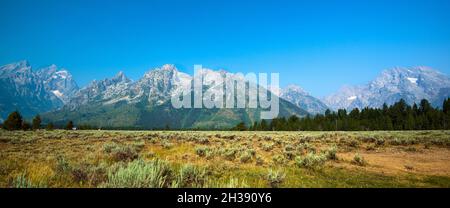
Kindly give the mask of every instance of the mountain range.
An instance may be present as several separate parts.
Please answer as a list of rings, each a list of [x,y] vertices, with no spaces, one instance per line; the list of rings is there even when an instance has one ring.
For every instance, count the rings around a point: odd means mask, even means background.
[[[442,107],[443,101],[450,96],[450,78],[444,74],[441,73],[428,67],[419,67],[403,68],[397,67],[389,70],[385,70],[377,77],[372,81],[364,85],[352,86],[343,86],[338,92],[323,99],[324,103],[331,107],[333,110],[340,109],[350,109],[357,108],[361,109],[365,107],[380,107],[385,103],[391,105],[401,99],[405,100],[407,104],[419,103],[421,99],[426,99],[431,102],[434,107]]]
[[[172,107],[170,99],[173,95],[190,86],[193,77],[180,71],[173,65],[167,64],[157,68],[147,71],[139,80],[133,81],[122,72],[117,73],[114,77],[98,81],[93,81],[83,88],[79,88],[69,71],[54,65],[34,70],[26,60],[0,67],[0,122],[12,111],[19,110],[26,119],[40,113],[46,122],[53,122],[60,125],[72,119],[75,123],[80,123],[103,127],[162,128],[169,125],[173,128],[228,128],[242,121],[249,124],[259,120],[259,114],[263,109],[259,108],[253,109],[247,107],[239,109],[234,108],[214,109],[176,109]],[[321,99],[314,97],[297,85],[291,85],[273,92],[272,96],[280,97],[280,116],[289,116],[294,114],[302,117],[308,114],[319,114],[328,109],[332,110],[371,107],[381,107],[384,103],[391,104],[401,99],[405,100],[408,104],[417,103],[422,99],[428,99],[435,107],[441,107],[443,100],[450,96],[450,80],[446,75],[427,67],[413,67],[409,68],[395,68],[384,71],[372,81],[364,85],[354,86],[344,86],[336,93]],[[205,73],[212,79],[222,76],[234,74],[221,70],[204,69]]]
[[[249,124],[260,120],[260,112],[266,109],[258,108],[240,108],[206,109],[188,108],[176,109],[172,107],[171,96],[191,85],[193,78],[189,75],[181,72],[173,65],[168,64],[148,71],[138,81],[132,81],[121,72],[111,78],[98,81],[93,81],[80,90],[67,70],[59,69],[55,65],[33,71],[26,61],[7,65],[0,68],[5,78],[0,79],[2,92],[11,92],[11,96],[4,96],[1,103],[9,103],[8,98],[16,98],[16,92],[30,92],[20,98],[36,102],[14,102],[16,105],[6,106],[1,108],[2,117],[5,118],[10,111],[19,110],[24,116],[28,118],[40,113],[43,118],[44,122],[52,122],[61,126],[69,120],[79,124],[84,124],[101,127],[159,128],[171,127],[169,128],[196,128],[221,129],[231,127],[242,121]],[[301,117],[307,115],[308,112],[287,101],[280,99],[279,116],[285,116],[296,115]],[[204,69],[204,76],[212,78],[232,73]],[[28,79],[33,79],[32,83],[25,83],[13,88],[9,87],[13,83],[22,83]],[[45,106],[36,109],[34,105],[40,101],[45,101]],[[43,96],[33,92],[36,88],[42,91]]]
[[[68,102],[71,95],[79,89],[69,72],[63,69],[59,69],[54,65],[35,71],[34,72],[27,61],[21,61],[19,62],[10,64],[0,67],[0,88],[1,92],[0,97],[0,120],[2,120],[12,111],[17,110],[21,112],[25,117],[29,117],[39,113],[50,111],[63,106],[64,104]]]

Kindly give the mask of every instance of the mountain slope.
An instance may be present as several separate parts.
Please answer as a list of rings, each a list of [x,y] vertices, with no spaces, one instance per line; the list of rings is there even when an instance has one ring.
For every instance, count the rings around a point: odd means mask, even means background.
[[[192,90],[190,85],[193,78],[186,74],[178,71],[173,65],[165,65],[159,68],[149,71],[140,79],[136,82],[132,82],[121,73],[110,79],[106,79],[99,82],[95,81],[78,92],[70,102],[70,104],[59,110],[44,115],[44,120],[54,122],[57,124],[63,124],[69,120],[73,120],[76,123],[81,123],[101,127],[130,127],[151,129],[152,128],[163,128],[168,125],[172,128],[213,128],[218,129],[229,128],[242,121],[250,124],[260,119],[259,114],[261,108],[253,109],[249,108],[237,109],[218,108],[208,109],[186,108],[176,109],[172,107],[171,96],[177,93],[184,89]],[[289,116],[295,114],[299,116],[305,116],[307,112],[280,98],[280,116]],[[204,71],[206,77],[210,77],[224,76],[227,72],[221,71],[208,70]],[[205,89],[213,86],[205,85]]]
[[[0,67],[0,115],[2,119],[6,118],[9,113],[16,110],[20,111],[24,117],[30,117],[42,112],[48,111],[63,105],[63,102],[56,96],[52,93],[48,91],[44,83],[35,74],[27,61],[21,61],[16,63],[10,64]]]
[[[325,98],[324,102],[335,110],[341,108],[348,109],[370,107],[381,107],[385,103],[390,105],[403,98],[408,104],[419,103],[421,99],[427,99],[436,107],[441,107],[443,100],[449,97],[450,93],[450,78],[443,74],[437,71],[427,67],[413,67],[411,68],[396,68],[383,71],[377,78],[366,85],[358,86],[346,86],[342,88],[336,93]]]
[[[323,114],[328,108],[328,106],[324,104],[321,100],[312,96],[300,87],[296,85],[289,85],[285,88],[281,89],[280,93],[280,97],[294,104],[300,108],[305,110],[309,112],[311,114]]]
[[[64,69],[60,69],[55,65],[51,65],[49,66],[38,70],[34,73],[39,81],[42,81],[47,91],[52,93],[56,96],[65,104],[67,104],[71,97],[77,92],[79,88],[77,84],[68,71]]]

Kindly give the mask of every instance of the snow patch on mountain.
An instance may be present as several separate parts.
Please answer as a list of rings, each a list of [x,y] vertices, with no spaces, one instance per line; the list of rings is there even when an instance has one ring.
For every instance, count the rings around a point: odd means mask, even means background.
[[[407,78],[411,83],[416,84],[417,84],[417,82],[418,78],[407,77],[409,78]]]
[[[280,97],[286,100],[307,111],[312,114],[321,114],[325,112],[328,108],[324,103],[317,98],[316,98],[312,96],[302,88],[300,86],[294,85],[289,85],[283,89],[280,90]]]
[[[349,110],[354,108],[375,107],[380,107],[385,103],[389,105],[403,99],[409,104],[418,103],[423,99],[427,99],[436,107],[442,107],[442,102],[450,93],[450,78],[436,70],[426,67],[417,67],[405,68],[397,67],[389,70],[385,70],[377,77],[372,81],[365,85],[355,86],[348,86],[341,88],[338,92],[323,99],[324,102],[335,110],[340,109],[345,109]]]
[[[52,93],[56,95],[56,96],[61,98],[62,97],[65,95],[58,90],[53,90]]]

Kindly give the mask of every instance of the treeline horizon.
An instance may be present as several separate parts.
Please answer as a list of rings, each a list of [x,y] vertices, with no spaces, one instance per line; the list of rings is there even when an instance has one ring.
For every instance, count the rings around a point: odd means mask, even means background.
[[[205,131],[209,130],[222,131],[230,130],[237,131],[352,131],[401,130],[446,130],[450,129],[450,98],[444,100],[442,108],[434,108],[425,98],[418,104],[408,105],[403,99],[389,106],[385,104],[380,108],[372,108],[366,107],[361,110],[356,108],[348,112],[344,109],[340,109],[337,111],[326,110],[325,114],[308,115],[302,118],[295,115],[288,118],[282,117],[269,120],[263,120],[256,122],[249,126],[242,122],[230,129],[196,128],[171,128],[169,124],[162,128],[122,127],[102,127],[81,123],[77,126],[70,120],[65,124],[54,124],[50,122],[45,125],[41,125],[41,119],[38,114],[33,118],[31,124],[21,117],[20,112],[16,111],[12,112],[4,122],[0,124],[2,129],[11,130],[31,130],[44,129],[51,130],[55,129],[76,130],[166,130],[193,131]]]
[[[248,130],[251,131],[369,131],[384,130],[388,131],[393,130],[445,130],[450,129],[450,98],[444,100],[441,109],[432,107],[428,100],[424,99],[418,104],[409,105],[402,99],[390,106],[385,104],[380,108],[372,108],[366,107],[361,110],[356,108],[348,112],[344,108],[337,111],[326,110],[325,114],[318,114],[314,116],[307,115],[306,117],[300,118],[294,115],[286,119],[283,117],[270,120],[272,121],[264,120],[254,123],[248,128],[243,121],[231,129],[233,130],[244,131]]]

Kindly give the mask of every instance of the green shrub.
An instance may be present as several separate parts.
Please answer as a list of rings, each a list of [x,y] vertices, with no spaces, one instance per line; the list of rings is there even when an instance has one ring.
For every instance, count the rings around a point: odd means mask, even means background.
[[[368,145],[367,145],[366,149],[367,151],[371,151],[376,150],[376,144],[370,144]]]
[[[172,148],[173,144],[166,140],[163,140],[161,144],[163,145],[161,146],[165,149],[169,149]]]
[[[283,182],[285,178],[286,174],[282,171],[278,170],[277,171],[273,171],[271,168],[268,173],[266,178],[270,187],[274,188],[278,188]]]
[[[232,148],[229,148],[225,149],[222,155],[224,156],[224,158],[231,161],[235,159],[237,151],[236,149]]]
[[[348,143],[348,146],[355,148],[357,148],[359,146],[359,142],[355,139],[351,139]]]
[[[247,151],[245,151],[240,155],[239,159],[241,163],[246,163],[250,161],[251,161],[252,157],[252,156],[251,152]]]
[[[201,168],[188,164],[181,167],[178,174],[176,182],[172,185],[172,187],[185,188],[201,188],[205,186],[205,183],[207,179],[206,173],[205,169]]]
[[[307,151],[308,153],[310,152],[314,153],[316,152],[316,148],[310,144],[306,142],[305,143],[301,143],[297,145],[296,149],[298,149],[296,150],[300,152]]]
[[[262,143],[262,147],[261,148],[265,151],[271,151],[274,147],[274,143]]]
[[[147,162],[142,161],[144,160],[136,160],[129,163],[124,167],[120,167],[116,170],[108,171],[108,179],[106,183],[102,184],[102,187],[113,188],[157,188],[170,187],[172,180],[172,170],[167,162],[157,159]]]
[[[406,148],[405,151],[412,152],[417,152],[417,148],[410,146]]]
[[[27,177],[25,173],[22,174],[18,176],[13,180],[13,184],[12,187],[17,188],[36,188],[36,187]]]
[[[368,136],[370,137],[364,137],[360,138],[360,140],[366,143],[371,143],[376,142],[376,138],[372,137]]]
[[[325,154],[325,157],[329,160],[335,160],[339,159],[337,157],[337,151],[338,149],[336,145],[331,146],[328,150],[326,150],[324,154]]]
[[[295,158],[295,162],[298,167],[303,167],[313,169],[319,167],[323,165],[327,159],[326,155],[322,154],[320,154],[308,153],[306,156],[302,157],[299,156]]]
[[[248,186],[245,180],[241,180],[234,178],[230,178],[226,180],[208,180],[207,185],[206,183],[205,187],[212,188],[247,188]]]
[[[57,173],[62,174],[67,172],[71,170],[70,164],[66,161],[65,157],[61,155],[58,155],[56,158],[56,169]]]
[[[143,140],[139,140],[132,144],[132,148],[133,148],[138,152],[142,151],[145,146],[145,142]]]
[[[357,155],[356,153],[352,161],[353,164],[361,166],[365,166],[367,164],[365,160],[361,155],[357,153]]]
[[[88,173],[87,166],[85,165],[82,165],[74,167],[71,170],[71,174],[74,181],[78,183],[84,182],[87,181],[88,177]]]
[[[138,154],[135,149],[129,146],[120,146],[120,147],[113,149],[111,152],[112,157],[114,161],[130,161],[134,160],[138,158]]]
[[[294,149],[295,148],[291,145],[289,144],[287,145],[286,145],[284,149],[286,150],[284,151],[293,151]]]
[[[381,138],[377,138],[375,144],[378,146],[383,146],[385,143],[385,139]]]
[[[294,159],[295,155],[296,154],[292,151],[284,150],[283,153],[286,159],[290,160]]]
[[[12,187],[15,188],[46,188],[48,183],[41,181],[37,184],[35,184],[30,180],[28,179],[27,174],[26,172],[25,172],[16,177],[12,182]]]
[[[272,158],[273,162],[276,164],[283,165],[287,163],[287,162],[286,158],[282,155],[274,155]]]
[[[107,143],[103,145],[103,151],[106,153],[111,153],[112,150],[117,148],[120,146],[116,143]]]
[[[396,146],[397,145],[401,145],[405,144],[404,140],[397,138],[394,139],[389,141],[389,144]]]
[[[208,138],[204,138],[203,137],[196,139],[196,142],[200,144],[208,144],[209,142]]]
[[[256,165],[260,166],[264,164],[264,159],[260,156],[256,156]]]
[[[208,147],[196,147],[195,150],[196,154],[201,157],[207,156],[206,155],[209,149]]]

